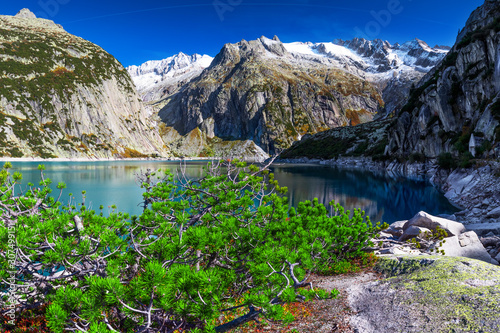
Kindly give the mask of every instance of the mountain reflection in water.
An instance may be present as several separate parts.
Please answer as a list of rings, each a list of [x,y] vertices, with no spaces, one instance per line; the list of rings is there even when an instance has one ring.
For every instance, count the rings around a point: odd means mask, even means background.
[[[349,210],[361,207],[374,223],[380,221],[391,223],[400,220],[409,219],[422,210],[432,214],[451,214],[458,211],[440,192],[428,183],[421,181],[415,181],[403,178],[392,178],[387,176],[377,175],[370,172],[352,169],[309,165],[283,165],[279,166],[273,166],[272,170],[281,186],[288,186],[288,194],[292,205],[296,206],[298,202],[318,198],[319,202],[326,205],[333,200]]]
[[[401,179],[395,179],[357,170],[341,169],[315,165],[273,165],[271,169],[281,186],[288,186],[288,195],[293,205],[297,205],[299,201],[311,200],[316,197],[325,205],[334,200],[349,210],[360,208],[366,212],[373,222],[382,221],[390,223],[399,220],[411,218],[421,210],[434,214],[452,213],[457,211],[440,192],[427,183]],[[143,190],[136,183],[136,175],[147,170],[168,169],[175,173],[179,166],[180,162],[150,161],[102,161],[100,162],[43,162],[46,167],[45,176],[53,181],[52,188],[56,197],[59,192],[56,188],[58,182],[66,182],[67,188],[63,193],[63,202],[67,202],[68,194],[72,193],[74,198],[73,203],[81,203],[81,191],[86,190],[86,204],[96,211],[100,205],[104,206],[104,213],[108,214],[110,205],[117,205],[117,210],[140,215]],[[19,171],[23,174],[22,189],[30,182],[37,185],[40,180],[39,162],[14,162],[12,172]],[[203,174],[203,167],[207,162],[189,162],[185,164],[186,175],[190,178],[200,178]]]

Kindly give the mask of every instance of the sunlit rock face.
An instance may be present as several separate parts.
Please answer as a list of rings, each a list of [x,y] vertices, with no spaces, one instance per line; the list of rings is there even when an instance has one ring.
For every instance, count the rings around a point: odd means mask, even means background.
[[[225,45],[215,59],[205,56],[179,54],[160,61],[149,61],[139,66],[132,66],[128,68],[143,99],[158,112],[167,129],[160,129],[163,137],[178,154],[191,155],[194,150],[186,145],[186,140],[199,128],[209,139],[218,138],[226,142],[243,142],[250,140],[267,153],[274,154],[290,146],[293,141],[299,140],[306,134],[317,133],[328,129],[368,122],[377,117],[385,117],[396,109],[400,108],[407,97],[412,84],[416,84],[425,74],[446,55],[448,49],[441,47],[430,48],[425,42],[417,39],[400,45],[377,40],[355,39],[351,41],[336,40],[328,43],[281,43],[277,37],[270,39],[263,37],[256,40]],[[212,150],[216,147],[209,140],[202,143],[206,150]],[[177,133],[178,140],[171,141],[173,130]]]
[[[157,126],[151,121],[149,112],[144,108],[128,73],[117,60],[97,45],[68,33],[60,26],[49,20],[38,18],[27,9],[23,9],[15,16],[0,16],[0,155],[13,157],[32,156],[45,157],[94,158],[158,156],[167,156],[168,152],[157,132],[153,128]]]

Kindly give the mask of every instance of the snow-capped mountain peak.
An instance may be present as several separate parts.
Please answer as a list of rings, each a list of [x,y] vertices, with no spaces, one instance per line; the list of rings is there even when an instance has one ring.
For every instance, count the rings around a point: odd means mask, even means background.
[[[305,43],[299,42],[283,44],[295,60],[300,63],[317,62],[342,69],[376,84],[382,89],[387,112],[391,112],[404,102],[412,83],[417,82],[444,58],[449,50],[447,47],[439,46],[433,48],[423,41],[416,38],[403,44],[397,43],[393,44],[379,39],[371,40],[357,38],[346,41],[338,39],[328,43]]]
[[[165,92],[171,93],[176,88],[197,76],[206,68],[210,66],[213,58],[207,55],[201,55],[199,54],[187,55],[181,52],[180,53],[162,60],[156,60],[148,61],[139,66],[131,66],[126,69],[131,76],[139,92],[146,101],[151,101],[162,98]]]
[[[423,41],[416,38],[403,44],[397,43],[393,44],[379,39],[369,40],[358,38],[346,41],[338,39],[331,42],[317,43],[305,42],[283,43],[275,36],[272,40],[263,36],[253,41],[242,41],[235,44],[226,44],[215,58],[196,54],[191,56],[181,53],[163,60],[146,62],[140,66],[130,66],[128,70],[137,86],[139,92],[145,101],[157,101],[172,95],[193,79],[199,76],[205,68],[230,66],[241,57],[251,59],[256,57],[265,60],[279,61],[300,68],[313,68],[317,66],[324,66],[337,68],[376,84],[387,97],[386,102],[386,110],[390,112],[404,101],[412,83],[415,83],[443,59],[448,51],[446,47],[431,47]]]

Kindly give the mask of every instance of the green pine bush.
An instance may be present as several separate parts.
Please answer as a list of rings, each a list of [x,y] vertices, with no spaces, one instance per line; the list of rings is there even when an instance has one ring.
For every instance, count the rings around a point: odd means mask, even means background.
[[[141,177],[145,203],[144,212],[139,216],[130,216],[114,211],[107,217],[88,209],[85,205],[62,204],[60,200],[65,184],[59,183],[57,197],[51,197],[50,180],[44,178],[42,166],[40,183],[19,192],[22,176],[17,173],[10,175],[7,164],[0,174],[0,284],[1,308],[8,307],[8,296],[14,292],[23,296],[19,309],[26,309],[48,304],[46,313],[47,325],[53,331],[77,330],[91,332],[171,332],[178,330],[197,332],[225,332],[256,318],[279,319],[286,323],[294,319],[281,307],[284,303],[336,296],[336,291],[329,293],[312,288],[308,281],[310,272],[348,271],[356,260],[366,257],[362,249],[372,245],[370,240],[379,230],[359,209],[351,213],[332,201],[330,211],[316,200],[303,202],[295,208],[289,206],[287,198],[282,195],[287,189],[279,186],[267,169],[237,161],[208,164],[204,177],[197,179],[187,179],[181,169],[176,176],[168,172],[148,172]],[[16,263],[7,260],[9,228],[12,224],[16,227]],[[228,322],[222,320],[230,314],[241,313],[241,309],[246,309],[246,314]],[[7,284],[13,270],[18,288],[15,292]]]

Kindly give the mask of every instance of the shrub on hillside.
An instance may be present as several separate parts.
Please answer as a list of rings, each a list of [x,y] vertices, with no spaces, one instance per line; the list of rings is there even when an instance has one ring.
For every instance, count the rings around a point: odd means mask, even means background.
[[[439,166],[444,169],[454,169],[458,167],[458,163],[457,162],[451,153],[447,152],[448,153],[443,153],[438,156],[438,161],[437,161]]]

